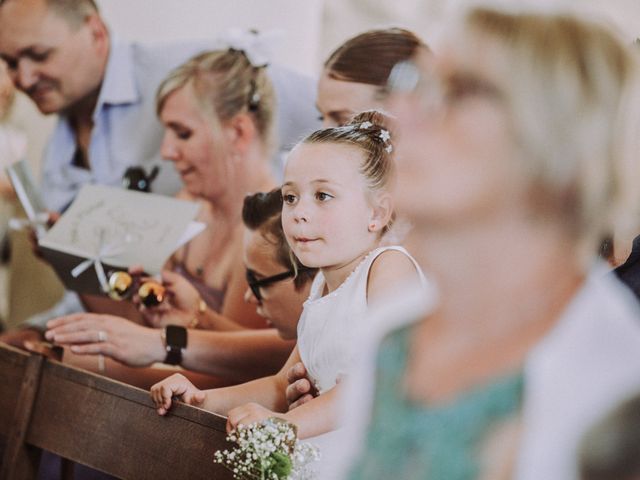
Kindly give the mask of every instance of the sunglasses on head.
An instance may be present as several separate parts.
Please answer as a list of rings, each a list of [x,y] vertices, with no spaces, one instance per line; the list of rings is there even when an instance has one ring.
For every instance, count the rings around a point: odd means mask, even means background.
[[[263,278],[260,279],[256,278],[255,274],[252,270],[248,269],[246,271],[246,279],[249,286],[253,294],[258,301],[262,301],[261,293],[260,288],[268,286],[272,284],[295,276],[295,271],[291,270],[275,275]]]

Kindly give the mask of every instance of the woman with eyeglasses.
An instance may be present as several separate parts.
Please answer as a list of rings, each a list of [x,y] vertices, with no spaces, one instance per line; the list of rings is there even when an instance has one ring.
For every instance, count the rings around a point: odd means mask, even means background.
[[[275,327],[282,338],[288,340],[296,339],[298,319],[302,310],[302,305],[308,296],[311,283],[318,269],[303,266],[297,258],[293,255],[284,235],[281,218],[283,201],[280,188],[264,193],[258,193],[245,198],[243,213],[243,220],[245,225],[244,254],[248,287],[244,300],[254,305],[258,314],[265,319],[270,326]]]
[[[354,444],[358,449],[345,477],[334,471],[325,478],[374,479],[400,478],[461,480],[480,479],[577,479],[577,453],[580,437],[599,416],[640,387],[640,311],[632,295],[595,257],[603,234],[636,226],[639,217],[640,77],[636,56],[606,28],[562,14],[504,13],[481,7],[468,10],[448,32],[438,55],[429,59],[419,55],[414,68],[394,76],[392,103],[404,138],[398,164],[397,208],[413,221],[412,251],[438,287],[437,302],[410,293],[377,313],[404,323],[381,337],[378,348],[371,348],[370,363],[351,377],[347,417],[355,426],[350,437],[338,442],[343,453]]]

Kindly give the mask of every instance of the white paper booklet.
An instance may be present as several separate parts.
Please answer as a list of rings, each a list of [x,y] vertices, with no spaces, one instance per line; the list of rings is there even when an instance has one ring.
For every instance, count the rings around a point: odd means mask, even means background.
[[[85,185],[69,208],[47,233],[39,239],[39,245],[45,257],[52,265],[67,287],[83,293],[100,293],[104,288],[104,275],[111,269],[126,269],[132,265],[141,265],[147,273],[153,275],[159,273],[170,255],[178,248],[203,230],[205,226],[193,221],[200,207],[197,203],[154,194],[98,185]]]

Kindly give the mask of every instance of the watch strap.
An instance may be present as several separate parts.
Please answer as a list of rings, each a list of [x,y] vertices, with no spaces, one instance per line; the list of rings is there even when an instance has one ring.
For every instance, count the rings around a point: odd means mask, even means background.
[[[182,351],[187,345],[187,330],[185,327],[174,325],[166,325],[164,332],[164,338],[166,351],[167,353],[164,362],[165,364],[174,365],[179,365],[182,361]]]
[[[180,365],[182,361],[182,349],[178,348],[167,347],[167,353],[165,359],[163,363],[170,365]]]

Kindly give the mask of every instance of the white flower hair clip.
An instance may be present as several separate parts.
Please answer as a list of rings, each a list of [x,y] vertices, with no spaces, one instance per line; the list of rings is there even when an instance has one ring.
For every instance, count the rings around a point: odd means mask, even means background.
[[[378,134],[378,136],[385,145],[386,143],[385,151],[390,154],[393,150],[393,145],[390,143],[391,135],[389,131],[385,129],[381,129],[381,130]]]
[[[391,135],[389,131],[381,128],[380,130],[374,138],[379,138],[381,142],[385,145],[385,151],[390,154],[393,150],[393,145],[390,143]],[[350,126],[350,128],[360,130],[365,130],[369,129],[375,125],[369,121],[364,121],[364,122]],[[375,132],[366,132],[367,137]]]

